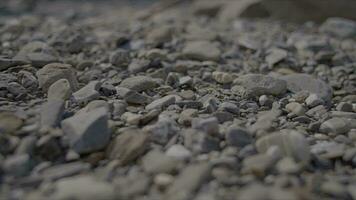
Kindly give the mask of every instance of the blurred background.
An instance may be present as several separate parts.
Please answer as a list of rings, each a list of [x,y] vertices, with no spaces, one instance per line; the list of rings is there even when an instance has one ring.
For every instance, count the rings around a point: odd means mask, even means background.
[[[288,21],[299,22],[304,22],[309,20],[316,21],[322,21],[329,17],[341,17],[356,20],[356,0],[0,0],[0,15],[20,15],[33,12],[52,15],[59,14],[64,14],[67,12],[74,12],[78,13],[89,12],[93,13],[122,8],[128,6],[138,8],[149,8],[154,7],[150,11],[152,15],[165,9],[169,9],[175,6],[181,6],[183,10],[182,14],[187,11],[193,10],[199,10],[203,13],[213,13],[215,14],[224,12],[235,17],[270,17]]]

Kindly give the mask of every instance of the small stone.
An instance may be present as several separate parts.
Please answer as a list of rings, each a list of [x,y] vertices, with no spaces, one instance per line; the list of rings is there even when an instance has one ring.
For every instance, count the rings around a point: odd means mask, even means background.
[[[129,112],[126,112],[122,114],[121,117],[122,120],[131,125],[137,125],[139,124],[142,117],[142,115],[141,114],[137,114]]]
[[[169,42],[172,38],[173,32],[173,28],[170,26],[159,26],[159,27],[154,29],[147,34],[147,40],[151,42],[153,42],[159,44]]]
[[[129,51],[123,49],[119,49],[117,50],[111,54],[110,59],[110,63],[117,67],[127,67],[129,65],[130,61],[130,55]]]
[[[77,152],[81,154],[90,153],[101,149],[105,147],[108,143],[110,139],[111,135],[108,125],[108,116],[106,108],[99,108],[86,113],[83,112],[66,119],[62,121],[61,125],[64,132],[69,138],[71,148]]]
[[[120,86],[126,88],[139,92],[156,88],[159,85],[153,79],[147,76],[133,76],[135,77],[131,77],[127,78],[121,82]]]
[[[273,103],[273,100],[266,95],[261,95],[259,98],[259,103],[262,107],[263,106],[271,107]]]
[[[178,85],[181,86],[191,86],[193,83],[193,79],[189,76],[186,76],[179,78]]]
[[[288,54],[287,51],[283,50],[283,49],[276,48],[274,49],[269,50],[268,54],[265,59],[268,65],[269,66],[273,67],[276,64],[280,62],[286,58]]]
[[[178,144],[174,144],[176,145],[172,145],[166,152],[166,155],[174,158],[178,160],[187,160],[192,157],[192,153],[182,145]]]
[[[192,164],[183,169],[182,171],[176,178],[172,184],[168,189],[165,195],[165,199],[176,200],[184,200],[191,196],[193,192],[194,192],[209,178],[211,169],[210,165],[207,163],[200,163],[196,164]]]
[[[112,184],[96,179],[93,175],[80,175],[78,176],[70,177],[59,180],[54,183],[54,192],[47,197],[54,200],[74,199],[78,200],[93,199],[112,200],[116,198],[116,191]],[[45,193],[43,197],[47,196]]]
[[[297,93],[301,91],[308,91],[309,93],[313,93],[315,94],[321,99],[325,100],[325,102],[330,102],[332,98],[333,94],[333,91],[331,87],[326,83],[320,80],[313,77],[313,76],[306,74],[293,74],[281,77],[281,78],[287,82],[287,89],[293,93]]]
[[[246,90],[246,95],[251,96],[271,95],[275,95],[277,96],[285,93],[287,88],[286,82],[282,80],[274,78],[270,76],[267,76],[259,74],[248,74],[239,77],[233,81],[235,84],[240,85]]]
[[[282,159],[276,164],[276,167],[279,172],[285,174],[283,173],[290,174],[294,174],[300,171],[300,167],[299,166],[294,160],[289,157],[286,157]]]
[[[76,102],[81,103],[86,103],[99,98],[100,97],[100,93],[98,92],[100,88],[101,84],[99,81],[91,81],[85,86],[80,89],[74,93],[73,92],[73,97]]]
[[[10,174],[16,177],[24,176],[28,174],[32,168],[33,163],[32,162],[30,156],[27,154],[21,154],[17,155],[14,155],[10,156],[4,161],[3,165],[3,169],[5,173]]]
[[[335,18],[337,17],[333,18],[330,18],[325,21],[320,27],[320,31],[326,33],[330,34],[330,35],[342,38],[352,38],[356,36],[356,22],[351,20],[340,18]]]
[[[41,127],[43,128],[47,128],[58,127],[62,119],[64,113],[65,107],[64,101],[63,100],[55,99],[50,99],[50,100],[43,105],[42,104],[41,111]]]
[[[48,89],[48,93],[47,95],[48,99],[59,100],[68,100],[72,93],[72,90],[69,81],[66,79],[59,79],[59,80],[53,83]]]
[[[269,155],[265,154],[258,154],[245,158],[243,161],[242,166],[243,164],[243,170],[241,170],[245,173],[250,173],[254,174],[258,176],[264,176],[269,169],[273,166],[274,162]]]
[[[208,61],[206,60],[213,61],[218,61],[220,58],[221,52],[219,48],[214,44],[210,42],[206,41],[191,41],[185,46],[182,52],[183,56],[190,59],[202,61]]]
[[[209,135],[215,135],[219,133],[219,123],[216,117],[211,117],[204,119],[196,118],[192,120],[192,128],[203,131],[205,133]]]
[[[307,106],[313,108],[311,107],[315,107],[319,105],[323,105],[324,103],[324,101],[316,94],[313,93],[309,95],[305,100],[305,102]]]
[[[57,63],[52,63],[50,64],[44,66],[44,67],[37,71],[36,75],[38,78],[39,83],[39,87],[43,89],[43,91],[48,91],[48,89],[52,84],[61,79],[67,79],[73,91],[76,91],[78,88],[78,84],[74,70],[72,69],[70,65]]]
[[[27,62],[23,60],[14,59],[4,58],[0,56],[0,71],[3,71],[9,68],[20,65],[24,65],[28,63],[29,62]]]
[[[174,95],[168,95],[166,96],[156,100],[149,104],[144,108],[147,110],[158,109],[160,110],[173,104],[176,102],[176,96]]]
[[[350,129],[350,125],[349,125],[348,121],[342,118],[332,118],[322,123],[320,127],[320,131],[324,133],[333,134],[337,134],[335,135],[347,133]]]
[[[126,165],[135,160],[144,153],[147,149],[149,145],[150,139],[150,135],[138,129],[132,129],[126,131],[114,138],[112,142],[109,146],[106,152],[109,159],[118,159],[122,165]]]
[[[232,75],[228,73],[215,71],[215,72],[212,73],[212,76],[215,81],[222,84],[227,84],[232,82],[233,81],[233,77]]]
[[[310,152],[309,145],[307,141],[304,136],[296,131],[291,130],[287,130],[283,132],[278,132],[259,138],[256,142],[256,146],[258,151],[261,152],[266,152],[270,146],[278,146],[282,152],[284,156],[292,157],[295,161],[299,163],[306,164],[308,163],[311,157]]]
[[[182,124],[186,126],[190,126],[193,119],[194,118],[198,116],[198,110],[196,109],[186,109],[184,110],[180,113],[180,115],[178,121],[178,123]]]
[[[57,55],[58,53],[51,47],[46,44],[46,43],[38,41],[34,41],[27,44],[19,51],[13,59],[18,60],[29,62],[34,66],[37,67],[41,67],[47,64],[52,63],[58,61]]]
[[[159,174],[155,176],[153,181],[160,189],[164,189],[168,186],[174,181],[174,177],[172,175],[166,174]]]
[[[0,115],[0,133],[9,134],[13,133],[17,130],[22,126],[24,122],[23,119],[22,119],[13,113],[9,112],[1,112]]]
[[[230,128],[229,128],[225,135],[225,138],[228,145],[237,147],[242,148],[252,143],[253,139],[250,133],[246,130],[242,128],[236,127],[232,127]]]
[[[175,121],[169,118],[166,118],[160,117],[158,121],[155,124],[144,127],[144,130],[149,133],[150,133],[152,140],[153,141],[159,144],[166,144],[172,136],[173,136],[177,133],[179,129]]]
[[[218,151],[220,148],[220,143],[219,139],[216,138],[206,134],[206,133],[192,129],[188,129],[183,132],[184,140],[184,146],[185,146],[194,153],[199,153],[197,154],[204,153],[208,153],[212,151]]]
[[[236,104],[228,102],[222,102],[224,103],[220,104],[219,109],[220,110],[226,111],[231,113],[234,114],[238,114],[240,113],[240,109],[239,108]]]
[[[133,59],[129,65],[128,67],[128,71],[132,73],[136,73],[145,71],[149,68],[150,62],[149,60],[143,59]]]
[[[148,96],[143,94],[141,94],[133,90],[127,89],[129,88],[120,87],[116,87],[116,91],[118,95],[119,96],[123,98],[127,103],[132,104],[140,104],[140,105],[149,103],[153,100]]]
[[[142,158],[142,165],[145,171],[151,174],[169,173],[173,172],[176,168],[179,161],[175,159],[166,155],[162,152],[155,150],[153,150],[149,152]]]
[[[344,112],[353,112],[353,105],[350,103],[344,102],[342,102],[338,104],[336,108],[336,110]]]
[[[285,107],[287,111],[291,114],[295,116],[301,116],[305,114],[306,110],[301,104],[294,102],[292,102],[288,104],[287,103],[286,107]]]

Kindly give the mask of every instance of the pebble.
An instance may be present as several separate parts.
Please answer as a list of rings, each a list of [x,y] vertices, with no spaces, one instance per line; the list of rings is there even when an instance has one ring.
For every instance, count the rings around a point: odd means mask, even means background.
[[[152,141],[157,143],[160,144],[166,144],[172,136],[176,135],[179,129],[175,121],[169,118],[161,117],[159,117],[159,119],[155,124],[144,127],[144,130],[150,134],[151,136]]]
[[[285,81],[271,77],[272,76],[267,76],[259,74],[249,74],[241,76],[234,80],[235,85],[237,85],[242,86],[245,90],[246,94],[249,96],[274,95],[278,96],[285,93],[286,91],[286,86],[287,88]]]
[[[324,105],[324,101],[316,94],[313,93],[309,95],[305,100],[305,102],[307,106],[313,108],[311,107],[315,107],[319,105]]]
[[[228,145],[237,147],[242,148],[252,143],[253,139],[250,133],[246,130],[242,128],[238,127],[232,127],[230,128],[229,128],[225,135],[225,138]]]
[[[176,96],[174,95],[167,95],[167,96],[160,98],[152,102],[145,107],[146,111],[147,110],[159,109],[160,110],[173,104],[176,102]]]
[[[313,93],[315,94],[321,99],[325,100],[326,102],[330,102],[332,97],[333,91],[331,87],[326,83],[325,82],[315,78],[313,76],[306,74],[293,74],[282,77],[281,78],[287,82],[287,89],[293,93],[297,93],[301,91],[308,91],[309,93]]]
[[[130,62],[130,53],[126,50],[122,49],[118,49],[111,54],[110,59],[110,63],[117,67],[123,67],[123,68],[128,66]]]
[[[73,91],[77,90],[79,86],[76,77],[75,72],[71,67],[70,65],[57,63],[52,63],[50,64],[44,66],[44,67],[37,71],[36,75],[38,79],[39,83],[39,87],[43,89],[43,91],[48,91],[48,89],[52,84],[61,79],[67,79]]]
[[[63,117],[65,109],[65,105],[63,100],[53,99],[51,99],[43,105],[42,104],[41,111],[41,127],[43,128],[47,128],[58,127]]]
[[[320,127],[320,131],[324,133],[333,134],[337,134],[335,135],[347,133],[350,129],[350,127],[348,121],[342,118],[332,118],[322,123]]]
[[[0,132],[4,134],[11,134],[18,130],[24,123],[24,120],[22,119],[14,113],[8,112],[0,112]]]
[[[259,152],[266,152],[270,147],[275,145],[279,147],[282,152],[284,156],[292,157],[295,161],[299,163],[306,164],[309,162],[311,157],[310,152],[309,145],[307,141],[304,136],[296,131],[287,130],[283,132],[278,132],[259,138],[256,142],[256,147]]]
[[[187,58],[200,61],[217,61],[220,59],[221,53],[220,49],[213,43],[212,43],[208,41],[191,41],[184,47],[182,51],[182,55]]]
[[[211,169],[209,163],[199,163],[195,164],[192,164],[188,166],[184,169],[182,171],[167,190],[168,191],[164,194],[166,199],[177,200],[183,200],[189,198],[195,190],[196,191],[209,177],[209,176]]]
[[[203,119],[196,118],[192,120],[192,128],[203,131],[205,133],[209,135],[215,135],[219,133],[219,123],[216,117],[209,117],[211,118]]]
[[[353,105],[349,103],[345,102],[342,102],[338,104],[336,108],[337,111],[348,112],[353,112]]]
[[[108,114],[106,108],[99,108],[94,110],[93,110],[86,113],[84,112],[73,116],[62,121],[61,124],[63,131],[69,138],[71,148],[75,151],[80,154],[90,153],[101,149],[105,147],[109,142],[111,136],[111,132],[108,126]]]
[[[223,84],[227,84],[232,82],[233,80],[233,76],[231,74],[223,72],[216,71],[212,73],[212,78],[217,82]]]
[[[116,91],[118,95],[119,96],[124,99],[127,103],[132,104],[141,104],[139,105],[150,103],[152,100],[153,99],[148,96],[143,94],[141,94],[133,90],[128,89],[123,87],[116,87]]]
[[[41,199],[46,198],[50,198],[54,200],[75,199],[80,200],[91,199],[114,200],[117,195],[115,188],[110,183],[99,180],[92,175],[81,175],[65,178],[58,181],[54,183],[53,188],[54,192],[49,195],[44,192],[39,194],[33,194],[33,196],[30,196],[30,199]]]
[[[133,76],[135,77],[131,77],[127,78],[121,82],[120,86],[126,88],[139,92],[156,88],[159,85],[153,79],[147,76]]]
[[[192,153],[182,145],[178,144],[174,144],[176,145],[173,145],[165,152],[167,156],[173,157],[174,158],[178,160],[187,160],[192,157]]]
[[[153,150],[149,152],[142,158],[142,161],[143,169],[147,172],[151,174],[160,174],[164,173],[167,174],[171,173],[176,169],[178,162],[179,161],[175,159],[166,155],[162,152],[155,150]]]
[[[69,99],[72,94],[72,90],[69,81],[66,79],[59,79],[59,80],[53,83],[48,89],[47,98],[51,100],[62,100],[64,101]]]
[[[34,66],[37,67],[43,67],[44,65],[52,63],[58,61],[57,55],[58,53],[51,47],[47,44],[43,42],[38,41],[34,41],[29,43],[22,47],[20,51],[15,55],[14,60],[19,60],[29,62]]]
[[[18,155],[14,155],[9,157],[4,160],[3,167],[4,172],[12,175],[16,177],[19,177],[28,175],[32,168],[33,162],[28,154],[20,154]]]
[[[305,114],[306,110],[301,104],[294,102],[290,102],[292,103],[287,104],[285,108],[286,108],[286,110],[295,116],[301,116]]]
[[[112,160],[115,159],[119,160],[121,165],[126,165],[135,160],[145,152],[148,148],[149,143],[150,139],[150,135],[144,132],[139,129],[132,129],[124,132],[114,138],[108,148],[106,152],[107,152],[107,157]]]
[[[99,98],[100,96],[99,90],[101,86],[101,83],[98,81],[92,81],[88,83],[88,84],[77,91],[73,93],[73,98],[76,102],[81,103],[86,103]]]

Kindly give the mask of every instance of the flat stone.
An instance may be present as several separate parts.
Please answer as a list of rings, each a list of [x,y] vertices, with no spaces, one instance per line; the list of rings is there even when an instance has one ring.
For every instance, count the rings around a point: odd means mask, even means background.
[[[106,108],[100,108],[87,112],[83,112],[66,119],[61,122],[62,129],[69,139],[71,148],[78,153],[83,154],[93,152],[101,149],[105,147],[109,142],[111,135],[108,125],[108,114]]]
[[[133,76],[135,77],[131,77],[127,78],[121,82],[120,86],[126,88],[139,92],[156,88],[159,85],[153,79],[147,76]]]
[[[281,77],[281,78],[287,82],[287,89],[293,93],[297,93],[301,91],[308,91],[309,93],[313,93],[317,95],[326,102],[330,102],[333,95],[333,91],[331,87],[326,83],[325,82],[315,78],[313,76],[306,74],[293,74]]]
[[[336,110],[344,112],[353,112],[353,105],[350,103],[346,102],[342,102],[338,104],[336,108]]]
[[[124,132],[113,139],[106,152],[109,159],[118,159],[122,165],[126,165],[135,160],[144,153],[147,149],[149,145],[150,139],[150,135],[138,129],[132,129]]]
[[[43,105],[42,104],[41,111],[41,127],[44,128],[58,127],[62,119],[65,109],[65,104],[63,100],[55,99],[50,99],[50,100]]]
[[[183,110],[180,114],[178,121],[178,123],[182,124],[186,126],[191,126],[191,123],[193,119],[194,118],[198,116],[198,110],[196,109],[187,109]]]
[[[242,166],[243,164],[243,170],[241,170],[245,173],[250,173],[254,174],[258,176],[264,176],[269,169],[273,166],[274,162],[272,158],[269,155],[265,154],[258,154],[245,158],[243,161]]]
[[[306,164],[308,163],[311,157],[310,152],[309,145],[307,141],[304,136],[296,131],[292,130],[286,130],[283,132],[276,132],[260,138],[256,141],[256,147],[258,151],[262,153],[267,151],[270,147],[274,145],[279,147],[284,156],[292,157],[295,161],[299,163]]]
[[[188,43],[187,43],[183,50],[182,51],[182,55],[187,58],[195,60],[204,61],[208,60],[213,61],[218,61],[220,58],[221,52],[219,48],[214,44],[210,42],[206,41],[192,41]]]
[[[28,64],[29,63],[23,60],[13,59],[0,57],[0,71],[3,71],[7,69],[15,66]]]
[[[173,104],[176,102],[176,96],[174,95],[168,95],[166,96],[153,101],[153,102],[149,104],[144,108],[147,110],[158,109],[160,110]]]
[[[285,81],[269,76],[258,74],[249,74],[238,77],[234,82],[234,83],[241,86],[245,89],[246,95],[251,96],[272,95],[276,95],[276,96],[284,94],[286,92],[287,86]]]
[[[81,103],[86,103],[93,100],[98,99],[100,96],[99,90],[101,85],[102,84],[98,81],[92,81],[88,83],[88,84],[77,91],[73,93],[73,97],[76,102]]]
[[[61,79],[66,79],[68,80],[73,91],[76,91],[78,88],[78,83],[76,79],[75,71],[72,69],[70,65],[66,64],[54,63],[50,63],[52,64],[45,65],[44,67],[37,71],[36,75],[38,78],[39,83],[39,87],[43,89],[43,91],[48,91],[48,89],[52,84]]]
[[[346,119],[342,118],[332,118],[322,123],[320,127],[320,131],[324,133],[333,134],[343,134],[348,132],[351,128],[348,121]]]
[[[47,97],[48,99],[61,100],[68,100],[71,95],[72,95],[72,90],[69,81],[66,79],[59,79],[59,80],[53,83],[48,89]]]

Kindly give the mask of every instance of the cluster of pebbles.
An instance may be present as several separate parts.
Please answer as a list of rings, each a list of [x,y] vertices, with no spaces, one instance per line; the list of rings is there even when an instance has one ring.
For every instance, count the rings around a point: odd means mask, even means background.
[[[231,9],[222,10],[218,5],[200,5],[171,7],[154,14],[131,7],[107,7],[103,13],[93,14],[89,8],[81,12],[52,17],[34,12],[26,15],[0,18],[0,166],[1,172],[0,199],[57,200],[117,199],[138,200],[245,200],[278,199],[284,200],[313,199],[356,199],[356,56],[356,21],[339,18],[328,18],[321,24],[310,23],[296,24],[260,19],[224,18]],[[91,9],[100,9],[100,0]]]

